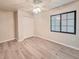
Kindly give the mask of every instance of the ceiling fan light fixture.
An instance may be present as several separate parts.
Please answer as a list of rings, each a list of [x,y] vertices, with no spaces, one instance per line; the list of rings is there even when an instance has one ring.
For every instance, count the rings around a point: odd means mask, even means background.
[[[33,11],[34,14],[37,14],[41,12],[41,9],[39,8],[34,8]]]

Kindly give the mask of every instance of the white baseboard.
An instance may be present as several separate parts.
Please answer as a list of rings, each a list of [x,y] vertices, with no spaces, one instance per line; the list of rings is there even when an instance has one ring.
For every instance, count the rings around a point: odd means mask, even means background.
[[[28,37],[27,37],[21,40],[16,40],[19,42],[20,42],[24,40],[35,36],[30,36]]]
[[[22,40],[16,40],[19,42],[24,41]]]
[[[2,41],[0,41],[0,43],[4,43],[5,42],[15,40],[15,38],[11,38],[13,39],[9,39]]]
[[[54,42],[61,45],[71,48],[75,50],[79,50],[79,48],[75,47],[65,44],[58,42],[57,42],[53,40],[49,40],[51,39],[38,35],[35,37],[39,37],[49,41]]]

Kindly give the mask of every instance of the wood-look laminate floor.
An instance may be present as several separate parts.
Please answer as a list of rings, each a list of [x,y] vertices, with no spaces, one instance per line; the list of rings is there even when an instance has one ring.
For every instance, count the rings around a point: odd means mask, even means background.
[[[79,59],[79,51],[71,49],[72,48],[68,48],[61,45],[56,44],[56,43],[45,40],[37,37],[34,37],[26,39],[25,40],[21,42],[17,42],[16,40],[4,43],[1,43],[0,46],[0,59]]]

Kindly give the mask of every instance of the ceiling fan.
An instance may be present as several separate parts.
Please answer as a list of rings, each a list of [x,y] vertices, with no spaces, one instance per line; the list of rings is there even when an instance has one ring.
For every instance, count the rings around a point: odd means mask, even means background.
[[[42,0],[33,0],[34,5],[33,8],[33,13],[36,14],[40,13],[42,10],[42,4],[41,6]]]

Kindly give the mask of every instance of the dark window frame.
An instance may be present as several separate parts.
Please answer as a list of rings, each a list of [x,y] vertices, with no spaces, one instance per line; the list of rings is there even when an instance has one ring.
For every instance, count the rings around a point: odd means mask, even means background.
[[[54,15],[51,15],[50,18],[50,26],[51,32],[55,32],[64,33],[72,34],[76,34],[76,11],[77,10],[73,11],[62,13]],[[65,14],[69,14],[70,13],[74,13],[74,32],[73,33],[71,32],[66,32],[68,31],[65,32],[61,31],[62,24],[61,26],[62,19],[62,15]],[[58,16],[56,15],[60,15],[60,31],[58,31],[52,30],[52,16]]]

